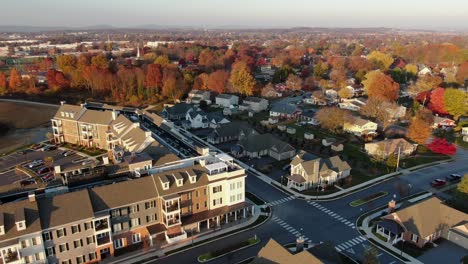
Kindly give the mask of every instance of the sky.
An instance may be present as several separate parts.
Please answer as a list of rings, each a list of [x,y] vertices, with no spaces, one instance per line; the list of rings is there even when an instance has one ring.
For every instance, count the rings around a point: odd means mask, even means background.
[[[98,25],[110,25],[118,27],[133,27],[141,25],[215,27],[241,27],[278,28],[303,26],[312,27],[386,27],[399,28],[449,30],[468,29],[468,0],[446,0],[442,1],[428,0],[290,0],[132,0],[2,0],[1,8],[0,25],[79,27]]]

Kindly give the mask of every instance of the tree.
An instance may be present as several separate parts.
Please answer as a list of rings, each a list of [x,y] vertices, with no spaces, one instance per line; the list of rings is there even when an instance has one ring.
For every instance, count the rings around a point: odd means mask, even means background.
[[[162,88],[162,70],[161,65],[157,64],[150,64],[147,66],[147,70],[145,79],[146,83],[146,87],[150,90],[151,95],[157,94],[158,90]]]
[[[349,111],[342,109],[334,107],[325,107],[316,112],[316,119],[320,122],[322,127],[331,131],[335,133],[339,131],[343,126],[345,120],[350,117],[350,115]]]
[[[393,59],[390,55],[377,51],[372,51],[367,57],[374,65],[376,68],[384,70],[388,69],[392,64],[394,60]]]
[[[100,69],[108,69],[108,62],[106,56],[102,53],[97,55],[93,57],[92,56],[91,63],[92,65]]]
[[[420,144],[425,144],[431,135],[432,130],[431,127],[431,121],[427,119],[429,118],[425,116],[425,112],[420,110],[412,120],[411,124],[409,126],[407,134],[407,137],[413,141]]]
[[[252,95],[253,91],[253,89],[256,83],[255,80],[249,71],[246,63],[241,61],[234,64],[233,63],[233,67],[229,81],[235,90],[237,92],[244,95]]]
[[[458,69],[456,74],[456,78],[458,82],[459,83],[463,85],[468,78],[468,61],[466,61],[460,65]]]
[[[415,96],[422,92],[431,90],[436,87],[440,85],[442,83],[442,79],[437,76],[425,75],[421,77],[419,77],[417,82],[409,86],[409,93]]]
[[[468,197],[468,174],[465,174],[461,181],[457,186],[457,192],[465,196],[466,197]]]
[[[319,61],[314,67],[313,70],[313,75],[315,79],[315,80],[319,80],[325,77],[325,76],[328,72],[329,67],[327,66],[329,65],[324,62]]]
[[[406,67],[404,68],[406,72],[412,74],[414,76],[416,76],[418,72],[418,68],[417,65],[412,64],[408,64],[404,66]]]
[[[366,80],[363,81],[364,87],[370,99],[371,98],[380,98],[387,99],[393,101],[399,98],[399,84],[393,81],[391,77],[379,71],[372,71],[366,74]]]
[[[369,247],[365,249],[363,259],[363,264],[380,264],[380,261],[378,257],[378,252],[376,248],[372,247]]]
[[[3,94],[7,93],[7,83],[5,74],[2,72],[0,72],[0,95],[5,95]]]
[[[444,97],[445,89],[443,88],[437,88],[431,91],[430,102],[428,106],[432,111],[437,113],[440,114],[448,114],[447,110],[446,110]]]
[[[398,160],[398,158],[396,154],[393,154],[389,155],[386,161],[386,164],[388,168],[392,170],[396,168]]]
[[[162,65],[162,66],[166,65],[170,63],[170,61],[167,55],[161,55],[157,57],[154,62],[156,64]]]
[[[300,77],[296,75],[291,73],[288,77],[286,81],[286,87],[292,90],[301,90],[302,88],[303,81]]]
[[[445,90],[444,95],[444,102],[446,111],[451,115],[455,117],[454,118],[456,121],[460,116],[465,115],[468,113],[468,95],[467,93],[457,89],[449,88]]]
[[[20,87],[22,80],[21,76],[17,70],[15,69],[17,68],[13,68],[10,72],[9,89],[14,92]]]
[[[342,88],[338,91],[338,94],[340,98],[352,98],[354,95],[352,91],[346,87]]]
[[[392,123],[393,118],[390,113],[389,109],[395,109],[400,106],[394,102],[387,101],[381,98],[370,98],[365,105],[360,108],[359,112],[363,115],[369,117],[374,118],[380,123],[381,123],[384,129]]]
[[[277,83],[281,83],[286,81],[289,75],[294,73],[294,70],[289,66],[285,66],[276,70],[272,78],[272,82],[276,84]]]
[[[227,71],[221,70],[217,70],[209,75],[207,82],[208,89],[218,93],[224,93],[226,90],[226,85],[229,79],[229,74]]]
[[[432,151],[432,152],[447,155],[454,155],[456,152],[456,146],[445,139],[443,138],[435,138],[431,143],[426,146]]]

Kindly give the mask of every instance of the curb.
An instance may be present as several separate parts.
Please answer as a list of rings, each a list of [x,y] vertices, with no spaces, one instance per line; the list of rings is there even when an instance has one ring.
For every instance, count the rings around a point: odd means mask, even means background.
[[[242,247],[229,252],[223,254],[207,260],[203,261],[199,260],[200,256],[196,258],[199,263],[203,263],[210,262],[210,261],[218,259],[227,255],[244,249],[250,247],[254,246],[260,243],[261,241],[259,238],[256,243],[248,245]]]

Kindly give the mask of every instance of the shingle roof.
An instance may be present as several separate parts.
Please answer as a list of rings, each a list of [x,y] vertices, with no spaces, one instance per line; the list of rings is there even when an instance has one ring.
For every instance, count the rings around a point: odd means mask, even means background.
[[[80,191],[73,192],[52,196],[54,197],[46,198],[46,197],[38,199],[41,220],[43,229],[51,228],[90,218],[94,217],[94,214],[89,195],[87,190],[82,190]]]
[[[239,145],[241,145],[243,149],[249,152],[258,152],[264,150],[268,150],[273,149],[278,152],[284,152],[288,151],[295,150],[291,145],[278,139],[274,135],[270,134],[251,134],[239,140]]]
[[[255,259],[250,263],[257,264],[270,264],[274,263],[279,264],[303,263],[314,264],[322,264],[323,262],[309,252],[305,250],[299,253],[293,254],[273,239],[270,239],[266,245],[262,248]]]
[[[0,217],[3,222],[5,234],[0,235],[0,241],[3,241],[21,236],[41,231],[41,223],[39,214],[39,210],[36,202],[32,202],[28,200],[24,200],[22,201],[0,204]],[[18,209],[22,210],[26,221],[26,229],[21,231],[17,230],[15,222],[16,222],[15,215]]]
[[[188,110],[192,108],[193,107],[191,104],[185,103],[178,103],[171,107],[166,107],[165,109],[169,114],[174,115],[186,114]]]
[[[257,132],[244,122],[234,121],[233,122],[221,124],[216,128],[214,129],[213,133],[214,133],[219,137],[233,137],[238,136],[242,131],[245,135],[254,134],[258,134]]]
[[[59,108],[54,116],[54,118],[60,119],[71,120],[78,120],[83,111],[86,111],[86,109],[78,105],[64,104],[59,107]]]
[[[274,104],[270,111],[280,113],[287,114],[291,115],[298,111],[301,111],[297,107],[290,104],[283,103],[281,104]]]
[[[78,121],[81,122],[95,124],[105,125],[109,125],[113,119],[112,116],[112,111],[105,111],[91,110],[87,109],[81,116]]]
[[[410,149],[414,149],[416,145],[414,145],[403,138],[397,138],[395,139],[391,139],[383,140],[378,142],[370,143],[366,143],[365,145],[366,151],[370,146],[370,148],[375,147],[375,151],[379,151],[379,148],[383,148],[381,149],[387,154],[397,153],[399,147],[403,151]]]

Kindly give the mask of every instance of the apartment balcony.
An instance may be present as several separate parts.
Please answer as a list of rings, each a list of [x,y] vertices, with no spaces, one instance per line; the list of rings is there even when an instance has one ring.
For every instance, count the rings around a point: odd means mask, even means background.
[[[176,234],[172,234],[168,235],[166,231],[165,234],[165,236],[167,243],[171,244],[174,243],[179,242],[179,241],[187,239],[187,234],[183,229],[181,232]]]
[[[176,204],[173,204],[169,206],[163,205],[163,211],[166,213],[170,213],[180,211],[179,203],[174,203]]]
[[[176,225],[181,224],[180,217],[178,217],[170,219],[166,219],[166,217],[163,218],[163,223],[168,227]]]
[[[20,257],[19,259],[19,253],[16,251],[9,251],[11,252],[7,252],[4,256],[5,263],[14,263],[18,261],[19,261]]]
[[[109,229],[109,227],[108,220],[106,219],[102,220],[95,221],[94,225],[95,227],[95,231],[97,232],[102,231],[108,229]]]
[[[110,243],[110,236],[106,236],[98,238],[96,240],[98,246]]]

